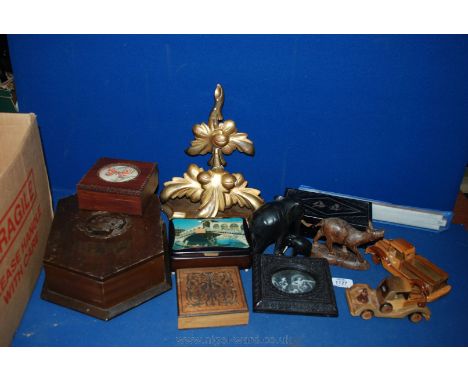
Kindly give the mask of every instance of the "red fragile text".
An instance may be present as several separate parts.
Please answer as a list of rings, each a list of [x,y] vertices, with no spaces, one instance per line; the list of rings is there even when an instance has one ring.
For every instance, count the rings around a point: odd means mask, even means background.
[[[0,275],[0,294],[5,304],[8,304],[14,295],[26,269],[27,268],[39,242],[38,229],[42,213],[39,205],[35,210],[31,221],[21,239],[21,244],[14,254],[5,259],[5,268]]]
[[[0,264],[1,264],[16,239],[31,211],[37,196],[34,181],[33,173],[31,169],[26,180],[19,191],[0,221]]]

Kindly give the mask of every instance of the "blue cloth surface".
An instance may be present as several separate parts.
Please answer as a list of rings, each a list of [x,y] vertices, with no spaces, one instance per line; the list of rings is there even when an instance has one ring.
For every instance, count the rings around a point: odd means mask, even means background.
[[[438,233],[375,223],[376,228],[385,228],[387,238],[404,238],[415,245],[418,253],[427,258],[449,273],[449,282],[453,288],[450,294],[428,305],[433,313],[430,320],[415,324],[406,319],[373,319],[368,322],[349,314],[344,289],[334,287],[340,316],[333,318],[293,315],[252,313],[252,270],[240,272],[250,310],[250,323],[246,326],[184,330],[177,330],[177,301],[174,275],[171,290],[107,322],[99,320],[39,299],[44,277],[42,273],[13,341],[13,346],[226,346],[441,346],[468,346],[468,306],[466,302],[468,287],[467,275],[468,265],[468,233],[459,225],[452,225],[449,230]],[[363,282],[375,287],[388,273],[379,265],[372,264],[369,271],[354,271],[331,266],[332,276],[352,279],[355,283]]]

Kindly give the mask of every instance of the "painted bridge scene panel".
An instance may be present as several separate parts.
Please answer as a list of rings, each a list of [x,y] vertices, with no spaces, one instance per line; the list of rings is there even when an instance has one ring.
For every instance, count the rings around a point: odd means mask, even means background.
[[[225,218],[223,219],[173,219],[175,237],[173,247],[174,250],[198,247],[220,247],[243,248],[248,248],[249,244],[245,236],[244,223],[241,218]]]

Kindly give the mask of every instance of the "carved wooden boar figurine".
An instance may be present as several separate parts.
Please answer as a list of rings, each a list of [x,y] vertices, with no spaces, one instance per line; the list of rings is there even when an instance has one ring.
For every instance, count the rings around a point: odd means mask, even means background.
[[[364,260],[357,247],[370,242],[384,238],[384,230],[374,230],[370,221],[369,226],[365,231],[360,231],[351,226],[349,223],[342,219],[338,218],[327,218],[316,224],[320,228],[314,238],[314,245],[321,237],[326,236],[326,245],[330,253],[333,253],[333,244],[335,243],[343,245],[343,250],[349,249],[356,255],[360,263],[364,261]]]

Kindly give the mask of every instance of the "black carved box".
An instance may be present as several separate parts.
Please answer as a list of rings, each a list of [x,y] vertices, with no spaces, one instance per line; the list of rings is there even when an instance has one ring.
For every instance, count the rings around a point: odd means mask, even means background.
[[[369,221],[372,221],[372,204],[371,202],[318,192],[289,188],[285,190],[285,195],[301,202],[304,208],[304,213],[303,220],[310,224],[316,224],[323,219],[328,218],[340,218],[346,221],[355,228],[360,230],[364,230],[368,227]],[[302,229],[303,236],[314,237],[317,230],[315,227],[305,227],[303,224]]]
[[[328,262],[323,259],[266,255],[255,255],[253,269],[253,312],[295,314],[329,316],[333,317],[338,315],[337,307]]]
[[[157,196],[152,196],[142,217],[112,212],[79,210],[77,196],[70,196],[59,201],[49,237],[44,259],[45,277],[41,298],[101,319],[107,320],[148,300],[170,289],[171,285],[165,228],[160,218],[160,203]]]

